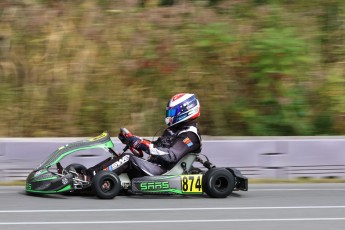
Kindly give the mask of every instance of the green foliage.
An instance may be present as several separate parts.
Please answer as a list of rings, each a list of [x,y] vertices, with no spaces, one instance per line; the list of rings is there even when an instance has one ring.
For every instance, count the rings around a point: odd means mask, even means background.
[[[126,127],[139,135],[151,135],[164,126],[164,111],[167,101],[172,95],[182,92],[192,92],[197,94],[202,105],[200,124],[202,133],[208,135],[292,135],[345,134],[345,119],[344,76],[342,63],[344,63],[344,33],[342,29],[344,18],[345,2],[340,0],[294,1],[260,0],[230,1],[212,0],[175,1],[171,0],[125,1],[91,0],[65,1],[36,0],[19,4],[9,1],[1,4],[0,25],[0,136],[92,136],[104,130],[117,131],[119,127]]]
[[[344,50],[343,46],[344,42],[344,35],[343,24],[345,19],[344,15],[345,11],[345,3],[338,1],[323,1],[320,5],[320,10],[321,12],[318,18],[321,31],[320,35],[321,49],[323,61],[327,63],[332,62],[336,62],[340,60],[344,59]]]
[[[162,6],[170,6],[174,5],[176,1],[174,0],[160,0],[159,5]]]
[[[255,61],[254,61],[251,66],[255,72],[251,76],[256,79],[264,78],[267,82],[275,79],[269,76],[284,75],[289,75],[298,72],[298,68],[300,69],[306,66],[308,60],[307,51],[307,44],[302,39],[298,38],[296,33],[289,28],[270,28],[268,29],[264,29],[253,36],[253,38],[248,47],[248,52],[251,52]]]
[[[344,133],[345,129],[345,96],[344,92],[345,80],[343,67],[340,65],[336,65],[329,71],[329,75],[327,76],[325,84],[321,86],[320,92],[324,99],[321,104],[322,110],[316,121],[318,124],[316,125],[321,125],[321,129],[320,132],[327,132]],[[329,124],[328,129],[325,126],[325,124]]]
[[[240,87],[246,91],[238,92],[238,96],[243,101],[239,104],[234,103],[231,107],[239,115],[241,122],[247,129],[246,135],[311,135],[313,130],[310,117],[311,110],[304,87],[305,76],[308,72],[309,57],[306,42],[299,38],[294,31],[288,28],[268,28],[257,32],[248,42],[245,49],[249,62],[246,66],[246,81],[239,81]]]
[[[209,6],[214,6],[222,2],[224,0],[209,0],[209,4],[208,2]]]
[[[195,47],[200,49],[206,53],[215,53],[219,52],[218,56],[219,55],[223,54],[220,52],[225,49],[226,49],[229,44],[230,43],[234,41],[234,39],[231,35],[231,33],[227,24],[221,23],[210,23],[212,24],[202,25],[194,25],[193,27],[193,31],[195,39],[195,44],[194,42]]]

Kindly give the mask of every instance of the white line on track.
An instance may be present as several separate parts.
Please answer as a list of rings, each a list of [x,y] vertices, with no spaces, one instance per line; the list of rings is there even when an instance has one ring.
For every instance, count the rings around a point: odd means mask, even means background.
[[[282,219],[220,219],[216,220],[212,219],[206,220],[162,220],[130,221],[87,221],[83,222],[79,221],[63,222],[6,222],[0,223],[0,225],[67,225],[90,224],[130,224],[161,223],[191,223],[224,222],[262,222],[285,221],[344,221],[345,218],[286,218]]]
[[[58,210],[0,210],[0,213],[48,213],[69,212],[139,212],[146,211],[144,212],[151,211],[200,211],[223,210],[264,210],[287,209],[345,209],[345,206],[278,206],[276,207],[225,207],[193,208],[163,208],[141,209],[82,209],[62,210],[64,209]]]

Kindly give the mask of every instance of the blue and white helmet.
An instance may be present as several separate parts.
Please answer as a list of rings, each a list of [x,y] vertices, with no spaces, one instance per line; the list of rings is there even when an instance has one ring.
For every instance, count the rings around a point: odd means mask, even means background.
[[[186,121],[192,120],[198,118],[200,115],[200,104],[197,98],[194,94],[182,93],[173,96],[168,102],[166,109],[166,116],[165,121],[168,126],[172,126],[179,123]]]

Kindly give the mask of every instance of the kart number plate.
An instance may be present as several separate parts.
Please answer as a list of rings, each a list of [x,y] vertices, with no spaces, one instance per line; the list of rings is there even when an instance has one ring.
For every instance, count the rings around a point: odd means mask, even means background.
[[[181,175],[181,187],[182,193],[202,193],[202,175]]]

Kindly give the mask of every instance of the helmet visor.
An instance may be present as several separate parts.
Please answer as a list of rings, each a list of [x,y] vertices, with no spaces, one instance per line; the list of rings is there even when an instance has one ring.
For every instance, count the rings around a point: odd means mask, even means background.
[[[167,107],[166,113],[166,117],[173,117],[177,115],[181,110],[181,107],[179,106],[178,106],[168,109]]]

